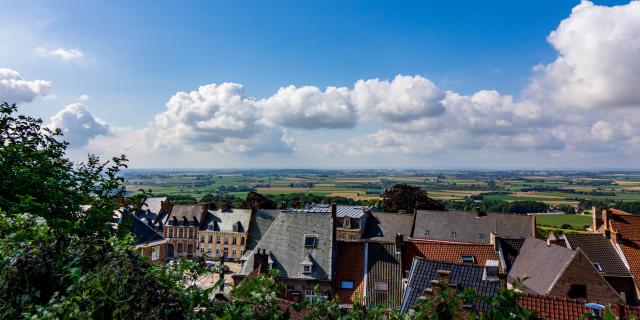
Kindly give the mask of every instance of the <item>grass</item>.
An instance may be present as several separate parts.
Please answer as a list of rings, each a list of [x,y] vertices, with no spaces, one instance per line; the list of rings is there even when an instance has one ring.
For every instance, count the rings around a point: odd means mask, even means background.
[[[592,215],[560,214],[562,215],[542,215],[536,216],[536,222],[538,226],[555,228],[564,229],[583,230],[592,223]]]

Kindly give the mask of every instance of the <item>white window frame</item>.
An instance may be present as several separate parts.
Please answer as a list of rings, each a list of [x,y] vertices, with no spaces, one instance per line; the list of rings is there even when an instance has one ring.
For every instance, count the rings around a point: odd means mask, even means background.
[[[303,273],[307,274],[312,272],[312,265],[303,265]]]
[[[151,260],[154,261],[155,261],[160,259],[160,247],[158,246],[153,246],[151,249]]]

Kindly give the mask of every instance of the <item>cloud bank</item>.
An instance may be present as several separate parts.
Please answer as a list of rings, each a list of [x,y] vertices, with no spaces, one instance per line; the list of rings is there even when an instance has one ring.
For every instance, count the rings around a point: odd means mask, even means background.
[[[51,82],[44,80],[26,80],[15,70],[4,68],[0,68],[0,101],[11,103],[26,103],[31,102],[38,96],[43,97],[48,95],[51,90]]]

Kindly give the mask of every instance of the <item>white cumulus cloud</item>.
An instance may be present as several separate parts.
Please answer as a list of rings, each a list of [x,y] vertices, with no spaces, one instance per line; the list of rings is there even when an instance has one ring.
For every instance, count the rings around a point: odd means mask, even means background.
[[[71,147],[75,148],[84,146],[92,139],[98,136],[109,134],[109,125],[104,121],[94,116],[87,110],[83,104],[79,103],[74,103],[66,106],[52,117],[49,127],[61,129],[64,135],[63,140],[68,141]]]
[[[73,48],[59,48],[51,50],[41,47],[39,47],[34,50],[39,54],[45,56],[50,56],[55,57],[63,61],[79,60],[84,58],[85,54],[81,50]]]
[[[15,70],[4,68],[0,68],[0,101],[11,103],[27,103],[33,101],[38,96],[45,97],[51,92],[51,82],[44,80],[26,80]]]

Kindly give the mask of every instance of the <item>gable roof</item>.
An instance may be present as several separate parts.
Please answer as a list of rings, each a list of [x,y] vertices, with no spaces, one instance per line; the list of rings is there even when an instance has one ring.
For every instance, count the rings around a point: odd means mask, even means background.
[[[172,226],[177,225],[181,226],[185,226],[185,218],[186,220],[187,226],[194,226],[199,227],[205,215],[206,205],[198,204],[193,205],[181,204],[177,204],[172,206],[171,213],[171,217],[167,221],[168,224]]]
[[[557,280],[564,272],[566,268],[578,253],[578,252],[567,248],[555,245],[547,245],[546,241],[531,237],[525,240],[519,255],[508,274],[508,278],[510,282],[518,278],[528,277],[524,285],[526,289],[538,294],[548,294],[555,284]]]
[[[500,248],[502,255],[504,259],[505,269],[508,272],[512,267],[520,251],[525,239],[497,238],[500,244]]]
[[[372,212],[366,223],[363,239],[375,241],[394,242],[396,234],[400,233],[407,237],[411,235],[414,216],[411,214],[406,214],[382,212]]]
[[[224,210],[219,209],[217,210],[208,210],[202,229],[206,231],[237,232],[243,233],[248,230],[251,219],[251,210],[247,209],[236,209]],[[234,225],[238,223],[238,230],[234,231]]]
[[[370,211],[370,207],[364,206],[336,205],[336,217],[344,217],[359,218],[366,214],[366,213]],[[306,208],[298,209],[293,208],[287,209],[284,211],[299,213],[331,213],[332,208],[332,204],[312,204]]]
[[[490,243],[490,234],[493,233],[505,238],[524,238],[535,235],[535,220],[534,216],[510,214],[488,213],[481,215],[472,212],[456,211],[442,211],[418,210],[415,219],[415,226],[412,236],[416,238],[465,242],[486,243]]]
[[[253,250],[269,228],[278,215],[280,214],[280,210],[264,209],[258,209],[255,213],[251,215],[249,226],[249,231],[247,245],[247,250]]]
[[[431,281],[437,279],[437,270],[446,270],[451,271],[450,279],[450,283],[458,285],[458,288],[461,292],[467,288],[473,288],[477,293],[489,296],[496,296],[501,286],[501,281],[495,281],[483,280],[484,267],[438,262],[424,259],[419,257],[415,257],[412,262],[406,289],[402,298],[401,313],[404,314],[415,305],[419,297],[424,295],[424,291],[432,285]],[[476,309],[482,309],[487,306],[479,303],[472,303]]]
[[[601,266],[602,270],[601,274],[605,276],[623,276],[630,277],[631,275],[628,269],[627,269],[617,253],[611,241],[600,234],[565,234],[564,237],[566,242],[571,249],[575,249],[580,248],[592,263],[597,263]]]
[[[475,261],[474,265],[484,267],[487,260],[492,260],[501,261],[493,245],[489,244],[465,243],[443,241],[415,239],[410,239],[404,243],[403,252],[403,265],[406,270],[410,266],[414,257],[421,257],[428,260],[449,263],[462,263],[462,256],[473,256]]]
[[[322,213],[315,213],[311,214],[290,212],[282,212],[278,215],[254,248],[265,249],[270,254],[273,260],[273,267],[281,272],[280,277],[289,278],[315,280],[331,280],[332,276],[333,228],[333,220],[330,214]],[[255,249],[249,255],[238,275],[248,275],[253,269]],[[307,234],[317,235],[317,244],[312,247],[305,247],[304,239]],[[308,256],[313,263],[312,272],[308,274],[302,272],[302,263]]]

